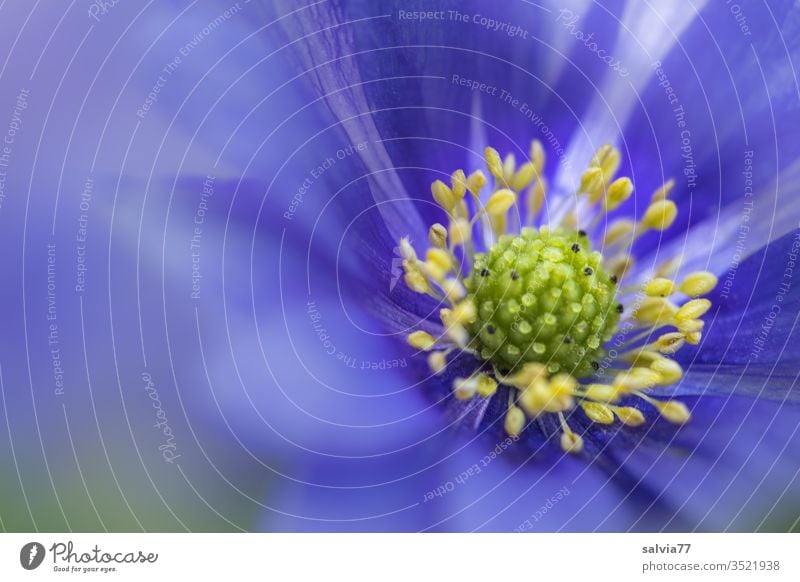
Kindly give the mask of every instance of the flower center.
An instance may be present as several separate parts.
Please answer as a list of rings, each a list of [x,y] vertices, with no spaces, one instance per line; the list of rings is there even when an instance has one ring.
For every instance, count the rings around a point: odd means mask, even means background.
[[[641,408],[655,408],[669,423],[687,423],[691,413],[681,401],[658,398],[658,388],[681,381],[683,370],[671,357],[683,344],[699,344],[704,324],[701,318],[712,306],[705,297],[718,282],[712,272],[693,272],[674,280],[680,269],[679,261],[670,259],[656,268],[652,278],[630,273],[634,264],[632,249],[643,232],[665,230],[676,220],[677,204],[669,198],[675,182],[670,180],[651,194],[650,202],[638,221],[623,217],[607,220],[633,193],[634,185],[628,177],[614,178],[620,163],[620,151],[608,144],[594,154],[573,195],[555,199],[565,211],[554,229],[541,213],[546,195],[544,146],[534,139],[528,161],[518,166],[512,153],[503,158],[491,147],[485,148],[486,166],[493,179],[492,186],[481,169],[467,175],[460,169],[451,175],[451,187],[437,179],[430,188],[434,199],[446,214],[448,226],[436,222],[429,230],[429,246],[421,259],[407,237],[400,240],[406,286],[439,302],[441,327],[434,335],[418,329],[407,336],[411,347],[428,352],[428,363],[433,374],[443,373],[454,353],[466,352],[480,360],[473,374],[453,380],[453,396],[461,400],[499,398],[506,410],[504,422],[506,433],[516,436],[541,415],[555,415],[561,427],[560,447],[568,453],[583,451],[583,437],[572,426],[621,424],[633,428],[647,422]],[[591,250],[590,240],[597,240],[604,253]],[[627,312],[620,301],[630,302]]]
[[[519,235],[502,237],[487,253],[476,255],[470,277],[466,281],[466,288],[476,307],[476,319],[467,328],[482,359],[490,361],[504,373],[517,370],[526,363],[535,362],[545,365],[549,373],[565,372],[577,377],[589,376],[604,353],[603,346],[611,337],[619,320],[620,304],[615,301],[615,277],[604,270],[600,253],[591,251],[587,237],[579,232],[552,232],[547,229],[524,228]]]

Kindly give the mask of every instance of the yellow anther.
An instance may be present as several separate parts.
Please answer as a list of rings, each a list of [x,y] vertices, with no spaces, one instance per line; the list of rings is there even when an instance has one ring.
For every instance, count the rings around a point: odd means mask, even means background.
[[[641,222],[642,226],[646,228],[655,230],[662,231],[671,226],[677,216],[677,206],[673,201],[666,199],[654,202],[649,206]]]
[[[603,173],[601,168],[597,167],[591,167],[584,171],[581,177],[581,182],[579,188],[579,193],[586,193],[592,201],[596,201],[603,189],[604,185]]]
[[[686,405],[681,402],[673,400],[663,401],[657,401],[653,400],[652,402],[662,416],[668,421],[674,424],[683,424],[690,420],[691,415]]]
[[[647,349],[643,349],[626,357],[627,360],[631,362],[634,367],[649,367],[653,362],[663,358],[662,354],[656,351],[652,351]]]
[[[531,143],[529,153],[530,159],[533,163],[535,167],[537,175],[541,176],[543,171],[546,159],[546,155],[540,140],[534,139]]]
[[[451,221],[450,226],[450,241],[455,246],[459,246],[471,240],[472,228],[468,220],[464,218],[459,218]]]
[[[674,293],[675,289],[675,285],[673,281],[665,278],[656,278],[649,281],[645,284],[643,289],[646,295],[653,297],[667,297]]]
[[[529,218],[535,216],[540,210],[543,204],[545,197],[546,184],[545,183],[544,178],[539,178],[532,184],[528,190],[527,197],[527,205]]]
[[[441,286],[448,300],[452,303],[460,300],[465,297],[466,291],[462,283],[458,279],[450,278],[444,281]]]
[[[686,340],[684,334],[677,332],[669,332],[659,337],[652,345],[653,348],[664,354],[674,354],[683,346]]]
[[[503,379],[503,383],[522,389],[526,388],[534,382],[541,379],[545,379],[547,375],[545,366],[536,362],[528,362],[523,365],[522,368],[513,374]]]
[[[575,454],[580,453],[583,448],[583,438],[570,430],[562,433],[560,441],[561,447],[564,452]]]
[[[503,179],[506,185],[510,185],[516,171],[516,161],[515,157],[512,153],[508,153],[503,162]]]
[[[606,209],[610,211],[616,209],[619,205],[627,200],[632,194],[634,187],[630,179],[626,177],[622,177],[612,182],[608,189],[607,195],[605,201]]]
[[[404,260],[409,261],[415,261],[417,257],[416,253],[408,238],[404,237],[399,240],[399,249],[400,255]]]
[[[634,318],[640,321],[648,323],[663,323],[672,321],[676,313],[677,309],[674,304],[667,300],[659,297],[645,297],[634,313]]]
[[[470,339],[469,333],[463,325],[458,323],[454,323],[448,326],[446,330],[447,336],[457,345],[462,348],[466,347]]]
[[[447,364],[445,352],[441,351],[436,351],[429,354],[427,361],[430,369],[434,374],[438,374],[445,369]]]
[[[497,382],[487,374],[482,374],[478,376],[478,383],[477,392],[480,397],[487,398],[493,396],[497,390]]]
[[[485,157],[487,166],[491,174],[497,179],[503,180],[503,163],[497,150],[491,147],[485,147]]]
[[[549,383],[544,383],[543,387],[548,395],[544,410],[548,412],[558,412],[571,409],[574,405],[574,400],[573,395],[577,386],[577,382],[568,374],[559,374],[552,379]]]
[[[504,424],[506,432],[511,436],[518,436],[522,431],[524,429],[526,420],[523,412],[519,407],[513,406],[509,408],[509,409],[506,415]]]
[[[718,280],[716,276],[709,272],[703,271],[690,273],[680,285],[680,290],[690,297],[698,297],[707,294],[712,291],[717,284]]]
[[[651,198],[651,202],[655,202],[661,200],[667,199],[671,193],[674,187],[675,183],[675,179],[670,179],[660,187],[654,191]]]
[[[407,272],[404,278],[407,286],[413,291],[419,293],[427,293],[431,291],[430,285],[426,277],[420,272],[415,270],[413,271]]]
[[[680,321],[675,324],[680,333],[687,334],[694,333],[703,331],[704,325],[704,321],[697,319],[693,320],[684,320]]]
[[[590,167],[601,167],[604,162],[614,149],[611,144],[604,144],[594,153],[589,163]]]
[[[407,338],[408,344],[416,349],[428,351],[436,344],[436,340],[428,333],[422,330],[411,333]]]
[[[441,223],[436,223],[430,227],[428,235],[430,244],[435,247],[440,248],[445,248],[447,245],[447,230]]]
[[[546,380],[536,380],[520,391],[518,401],[520,405],[530,417],[536,417],[552,406],[552,395]]]
[[[446,250],[439,248],[429,248],[426,253],[426,258],[427,262],[435,266],[446,273],[452,269],[452,262],[451,255]]]
[[[585,401],[581,403],[581,407],[592,422],[603,424],[612,424],[614,421],[614,415],[610,407],[604,404]]]
[[[619,399],[620,393],[619,389],[617,387],[605,384],[594,383],[585,386],[583,392],[584,396],[592,400],[603,402],[615,402]]]
[[[683,375],[683,371],[680,365],[673,360],[667,358],[663,358],[653,362],[650,367],[650,369],[656,372],[660,378],[658,383],[662,385],[669,385],[679,381]]]
[[[478,379],[474,376],[467,378],[456,378],[453,383],[453,392],[456,398],[460,400],[467,400],[472,399],[477,392],[478,386]]]
[[[619,219],[612,223],[607,230],[604,239],[604,245],[606,246],[614,244],[619,241],[628,236],[634,231],[635,223],[629,219]]]
[[[485,174],[481,170],[477,170],[472,172],[467,179],[467,188],[471,193],[472,195],[477,197],[484,186],[486,185],[487,181]]]
[[[494,234],[498,238],[506,233],[507,227],[507,218],[505,214],[495,215],[489,214],[489,219],[490,225]]]
[[[699,318],[707,312],[712,306],[711,302],[707,299],[693,299],[681,306],[675,316],[676,321],[680,322]]]
[[[550,389],[554,394],[561,395],[570,395],[574,394],[578,384],[574,377],[569,374],[564,373],[560,373],[553,376],[549,383]]]
[[[449,213],[452,213],[455,208],[456,200],[450,188],[445,183],[440,180],[435,180],[431,186],[431,190],[434,200],[445,210]]]
[[[702,335],[700,331],[695,331],[697,332],[693,332],[685,333],[684,335],[686,342],[692,345],[699,345]]]
[[[464,323],[474,323],[477,316],[477,311],[474,302],[471,300],[464,300],[454,307],[452,314],[454,322],[463,324]]]
[[[648,368],[638,367],[619,373],[614,379],[613,385],[621,391],[628,392],[649,388],[659,383],[660,379],[660,375],[656,372]]]
[[[643,414],[639,409],[632,407],[624,407],[616,406],[612,408],[620,421],[627,426],[635,427],[644,424],[646,420]]]
[[[485,209],[487,213],[493,216],[503,216],[516,202],[516,193],[509,189],[501,189],[494,193],[487,202]]]
[[[454,172],[451,176],[452,192],[455,199],[459,201],[464,197],[467,189],[467,179],[463,170],[459,169]]]
[[[612,149],[602,162],[600,167],[601,167],[605,180],[607,181],[611,180],[616,173],[620,165],[621,159],[621,155],[618,149],[612,147]]]
[[[524,163],[514,175],[511,181],[511,188],[519,192],[529,185],[536,177],[537,174],[535,166],[533,162]]]

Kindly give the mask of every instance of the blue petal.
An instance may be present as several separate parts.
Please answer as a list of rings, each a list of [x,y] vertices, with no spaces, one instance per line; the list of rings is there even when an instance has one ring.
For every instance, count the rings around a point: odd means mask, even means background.
[[[689,423],[677,430],[662,420],[635,430],[609,434],[600,442],[605,446],[604,455],[610,461],[609,476],[612,480],[625,473],[635,478],[632,495],[645,489],[656,493],[651,506],[667,508],[666,519],[658,523],[638,522],[635,529],[722,531],[787,530],[796,515],[776,526],[776,506],[785,508],[799,501],[793,492],[800,466],[800,457],[797,453],[800,439],[800,408],[792,405],[742,397],[701,396],[684,398],[694,417]]]
[[[676,356],[688,371],[686,380],[676,387],[677,393],[689,393],[692,389],[717,393],[734,393],[797,400],[800,392],[795,388],[796,371],[800,362],[800,354],[793,347],[798,336],[797,315],[800,311],[800,288],[794,283],[800,252],[800,230],[795,230],[772,243],[720,276],[718,288],[709,296],[714,306],[709,316],[701,345],[697,347],[685,346]]]
[[[791,1],[771,3],[743,2],[736,4],[709,2],[680,38],[680,42],[661,62],[652,64],[653,76],[624,132],[625,146],[631,153],[631,170],[641,197],[637,200],[643,211],[644,200],[665,178],[676,178],[675,198],[685,210],[667,236],[673,236],[685,227],[715,215],[719,208],[741,199],[745,188],[743,173],[748,152],[752,152],[752,183],[757,193],[799,157],[800,147],[790,128],[800,123],[800,91],[793,73],[800,49],[796,29],[800,13]],[[733,11],[734,6],[740,10],[748,29],[742,29]]]

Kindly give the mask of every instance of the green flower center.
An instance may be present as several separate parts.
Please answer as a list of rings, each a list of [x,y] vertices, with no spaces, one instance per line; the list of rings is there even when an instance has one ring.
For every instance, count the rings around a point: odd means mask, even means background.
[[[524,228],[519,235],[504,235],[485,253],[476,255],[470,276],[466,281],[466,288],[477,309],[477,318],[468,327],[474,345],[483,359],[490,361],[503,373],[519,369],[524,363],[537,362],[545,365],[550,373],[565,372],[579,378],[590,374],[604,355],[603,345],[613,335],[620,317],[621,307],[615,300],[616,278],[604,271],[602,254],[591,250],[588,239],[583,232],[538,230]]]

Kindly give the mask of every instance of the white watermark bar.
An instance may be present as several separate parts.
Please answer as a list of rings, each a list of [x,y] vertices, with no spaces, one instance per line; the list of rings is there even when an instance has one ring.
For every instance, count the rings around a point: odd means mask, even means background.
[[[800,579],[797,535],[788,534],[527,534],[5,534],[0,537],[0,580],[98,579],[109,580],[175,580],[198,576],[205,580],[323,580],[327,581],[442,580],[465,580],[530,579],[557,576],[559,580],[597,579],[618,581],[639,580],[738,580],[771,581]]]

